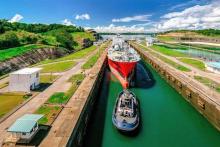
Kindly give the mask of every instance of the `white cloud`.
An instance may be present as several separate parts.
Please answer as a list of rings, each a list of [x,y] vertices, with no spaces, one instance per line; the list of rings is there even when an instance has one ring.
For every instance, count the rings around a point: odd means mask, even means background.
[[[74,26],[76,25],[72,23],[71,20],[67,19],[64,19],[62,22],[62,24],[68,26],[72,25]]]
[[[76,15],[75,19],[78,20],[90,20],[90,15],[86,13],[84,13],[86,14]]]
[[[180,9],[195,5],[205,4],[209,1],[207,0],[192,0],[187,2],[181,3],[173,6],[168,10],[174,11],[172,10],[179,9]]]
[[[177,29],[206,29],[211,28],[216,29],[220,29],[220,5],[219,0],[213,0],[215,1],[211,1],[209,4],[201,5],[197,5],[187,8],[183,9],[182,11],[178,11],[165,14],[159,20],[155,22],[148,20],[149,16],[145,19],[147,21],[144,23],[136,24],[131,26],[125,25],[117,26],[113,24],[106,26],[98,26],[94,28],[97,32],[112,32],[116,33],[131,32],[136,32],[140,33],[145,32],[159,32]],[[128,22],[138,20],[133,17],[124,17],[126,18],[114,19],[111,21],[115,22]]]
[[[24,18],[23,16],[19,14],[15,14],[9,21],[9,22],[14,23],[14,22],[18,22]]]
[[[220,3],[214,1],[209,4],[205,5],[198,5],[188,8],[187,8],[182,11],[178,12],[174,12],[166,14],[160,18],[162,19],[156,26],[158,30],[163,31],[175,29],[206,29],[210,28],[219,29],[220,27]]]
[[[136,15],[138,16],[127,17],[121,18],[115,19],[117,18],[112,19],[112,22],[127,22],[136,21],[140,21],[144,22],[145,21],[149,21],[149,17],[152,15]]]
[[[97,31],[98,32],[109,32],[118,33],[133,32],[141,33],[145,32],[145,28],[144,27],[140,27],[135,25],[129,26],[117,26],[113,24],[108,25],[110,26],[98,26],[94,28],[91,29],[93,29]],[[89,29],[90,29],[90,28],[86,28]]]

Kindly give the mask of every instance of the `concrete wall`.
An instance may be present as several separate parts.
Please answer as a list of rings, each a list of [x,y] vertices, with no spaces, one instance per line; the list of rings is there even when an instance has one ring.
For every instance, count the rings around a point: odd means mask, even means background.
[[[69,139],[67,146],[81,147],[83,145],[83,141],[85,141],[85,136],[87,129],[88,124],[92,113],[97,96],[99,92],[99,90],[104,74],[107,64],[106,53],[106,51],[102,56],[97,62],[90,72],[88,76],[84,81],[84,83],[88,84],[90,86],[83,85],[83,82],[78,89],[83,91],[83,95],[87,97],[87,99],[85,104],[83,107],[82,111],[80,112],[80,116]],[[83,86],[83,90],[79,88]]]
[[[191,81],[189,77],[185,77],[177,73],[176,73],[174,69],[170,69],[168,66],[164,66],[164,63],[151,56],[143,50],[139,48],[135,47],[134,47],[139,53],[144,60],[148,63],[151,64],[154,69],[175,89],[180,93],[183,97],[187,101],[199,112],[217,129],[220,131],[220,106],[218,100],[220,99],[215,99],[211,97],[212,96],[207,93],[203,93],[205,92],[193,86],[193,81]]]

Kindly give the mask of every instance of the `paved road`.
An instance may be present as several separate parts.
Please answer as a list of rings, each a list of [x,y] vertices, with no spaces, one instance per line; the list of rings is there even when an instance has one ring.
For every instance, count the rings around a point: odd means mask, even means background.
[[[79,72],[80,72],[81,68],[82,65],[92,56],[98,51],[96,50],[93,52],[88,56],[82,60],[79,60],[75,66],[71,69],[63,73],[63,75],[58,79],[48,88],[46,90],[39,94],[27,103],[17,111],[10,116],[4,121],[1,123],[0,124],[0,146],[1,146],[3,139],[8,135],[7,130],[8,127],[17,119],[23,115],[28,113],[32,113],[36,111],[44,102],[46,102],[49,97],[55,92],[64,92],[68,90],[71,85],[71,83],[67,82],[70,77],[75,74]]]
[[[208,45],[220,47],[220,44],[216,43],[212,43],[204,42],[183,42],[181,43],[192,44],[197,44]]]
[[[190,42],[178,41],[180,42],[176,41],[166,41],[166,43],[172,43],[170,44],[174,43],[177,44],[175,43],[180,43],[191,44],[195,44],[208,45],[219,47],[220,47],[220,44],[219,43],[215,43],[203,42]]]

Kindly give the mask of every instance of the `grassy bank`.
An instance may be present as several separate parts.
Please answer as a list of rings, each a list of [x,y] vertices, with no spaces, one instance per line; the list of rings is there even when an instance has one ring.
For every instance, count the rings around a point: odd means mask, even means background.
[[[31,45],[27,45],[13,48],[2,50],[0,50],[0,60],[1,62],[12,58],[23,54],[30,51],[30,50],[42,48],[49,47],[51,46],[41,45],[33,44]]]
[[[92,68],[99,58],[100,56],[107,47],[109,46],[110,42],[106,42],[106,43],[101,45],[101,46],[98,47],[99,49],[97,53],[91,57],[90,58],[82,67],[82,69],[88,69]]]
[[[71,60],[80,59],[87,56],[88,55],[97,48],[95,47],[97,46],[93,46],[86,48],[79,51],[75,52],[63,57],[56,59],[49,59],[42,61],[37,64],[33,65],[36,66],[41,65],[49,63],[55,63],[61,61]]]
[[[161,56],[161,55],[150,50],[146,47],[140,45],[134,42],[130,42],[133,46],[143,49],[147,51],[152,55],[158,58],[164,62],[177,69],[181,71],[187,72],[192,71],[186,67],[179,64],[163,56]]]
[[[27,98],[24,94],[16,93],[1,93],[0,96],[0,117],[1,117],[13,109],[20,104],[24,102]]]
[[[51,125],[51,124],[55,119],[58,115],[62,109],[63,105],[65,105],[68,101],[73,95],[85,77],[83,74],[76,74],[78,75],[74,75],[67,81],[70,82],[71,82],[71,87],[65,92],[57,92],[52,95],[47,101],[47,102],[40,107],[35,113],[38,114],[42,114],[45,116],[39,120],[39,123],[42,124]]]
[[[82,67],[82,69],[89,69],[94,66],[94,65],[97,61],[99,57],[99,54],[97,53],[89,59]]]
[[[150,53],[158,58],[168,64],[177,69],[181,71],[187,72],[192,71],[190,69],[175,62],[171,60],[156,53],[151,51]]]
[[[53,72],[51,73],[56,72],[63,72],[68,70],[72,68],[76,63],[72,61],[68,61],[64,62],[58,62],[53,64],[49,64],[41,66],[39,67],[43,68],[41,72],[44,73],[48,73]]]
[[[171,56],[174,57],[186,57],[188,56],[184,54],[177,51],[171,49],[171,48],[163,46],[164,45],[154,45],[150,48],[154,49],[154,50],[159,52],[165,55]]]
[[[41,118],[38,122],[40,124],[45,124],[43,125],[50,124],[54,121],[54,120],[57,115],[58,115],[62,108],[60,107],[62,106],[56,106],[45,105],[41,106],[35,113],[38,114],[42,114],[45,116]]]
[[[198,44],[192,44],[188,45],[190,44],[181,43],[181,45],[189,48],[190,47],[192,49],[200,50],[204,50],[217,53],[220,53],[220,47],[208,45]]]
[[[194,76],[195,79],[206,86],[207,86],[212,89],[213,89],[218,92],[220,93],[220,84],[208,78],[200,76]]]
[[[57,92],[52,95],[48,100],[47,103],[54,104],[63,104],[67,103],[67,102],[72,96],[74,94],[78,87],[81,83],[85,77],[83,74],[75,74],[77,75],[73,75],[68,81],[69,82],[71,82],[71,87],[65,92]]]
[[[57,75],[40,75],[40,83],[53,83],[55,79],[56,80],[59,76]]]
[[[179,58],[180,61],[184,63],[188,64],[196,68],[204,71],[206,69],[205,64],[205,63],[199,60],[194,59],[190,58]]]

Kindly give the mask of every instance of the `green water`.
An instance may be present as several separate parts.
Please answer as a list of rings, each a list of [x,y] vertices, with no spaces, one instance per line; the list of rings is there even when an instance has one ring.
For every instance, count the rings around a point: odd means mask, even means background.
[[[117,131],[112,124],[112,111],[115,103],[115,99],[122,88],[118,81],[111,75],[111,76],[107,73],[101,90],[100,91],[100,96],[97,103],[97,106],[94,111],[86,140],[85,146],[92,147],[96,147],[100,146],[105,147],[197,147],[220,147],[220,133],[201,115],[188,103],[153,70],[148,66],[156,82],[153,87],[146,89],[139,89],[135,88],[131,89],[137,96],[139,98],[141,110],[141,118],[142,126],[137,136],[126,136]]]

